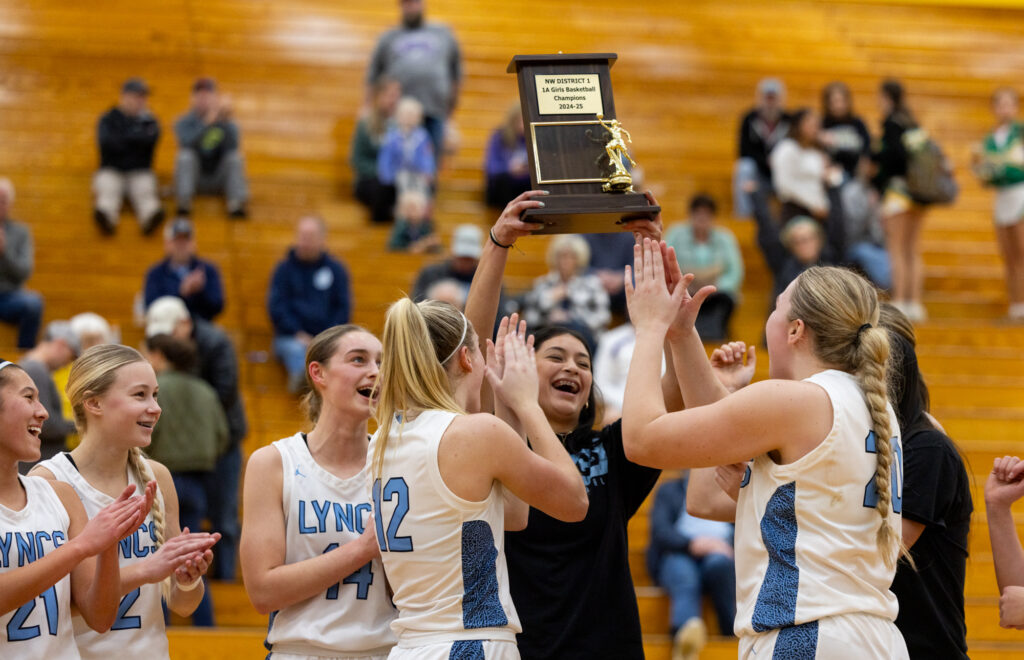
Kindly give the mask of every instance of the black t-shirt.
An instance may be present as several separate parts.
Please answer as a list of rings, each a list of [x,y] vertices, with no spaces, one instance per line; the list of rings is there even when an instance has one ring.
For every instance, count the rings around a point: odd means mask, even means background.
[[[564,524],[531,507],[528,526],[523,532],[506,532],[506,557],[509,573],[511,593],[524,630],[517,638],[522,660],[628,660],[644,658],[638,609],[628,561],[627,524],[656,483],[661,471],[632,464],[625,458],[620,421],[597,432],[575,433],[566,440],[566,447],[583,476],[589,498],[589,509],[584,521]]]
[[[833,160],[843,168],[850,177],[855,176],[858,164],[861,158],[870,156],[870,136],[864,122],[859,117],[853,116],[840,119],[825,117],[822,123],[823,131],[831,136],[834,144],[828,150],[829,154]]]
[[[905,638],[912,659],[967,658],[966,629],[964,614],[965,567],[968,554],[968,535],[973,505],[968,477],[962,460],[949,438],[937,430],[929,429],[912,433],[903,439],[904,481],[902,507],[902,517],[925,525],[925,529],[911,549],[911,555],[916,563],[917,572],[905,561],[900,560],[892,588],[901,604],[896,624]]]

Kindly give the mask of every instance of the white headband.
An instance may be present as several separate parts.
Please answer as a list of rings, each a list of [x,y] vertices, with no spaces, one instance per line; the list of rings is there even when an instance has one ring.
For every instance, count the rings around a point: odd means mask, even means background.
[[[13,364],[13,363],[9,361],[2,361],[4,362],[0,362],[0,371],[8,366],[14,365]]]
[[[458,351],[462,346],[465,340],[468,328],[468,319],[460,311],[463,321],[462,335],[454,350],[440,363],[442,366],[448,362]],[[1,365],[0,369],[2,369]]]

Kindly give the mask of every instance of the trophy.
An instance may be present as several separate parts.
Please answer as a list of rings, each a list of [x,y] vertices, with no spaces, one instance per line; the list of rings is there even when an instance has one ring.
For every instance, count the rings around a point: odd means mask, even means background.
[[[511,60],[507,72],[517,72],[532,188],[548,190],[551,194],[543,199],[545,207],[525,210],[522,220],[545,225],[535,233],[599,233],[620,231],[625,222],[636,219],[653,219],[661,209],[649,203],[644,195],[633,190],[630,168],[637,165],[629,153],[631,135],[616,118],[609,72],[618,55],[611,53],[592,54],[518,55]]]

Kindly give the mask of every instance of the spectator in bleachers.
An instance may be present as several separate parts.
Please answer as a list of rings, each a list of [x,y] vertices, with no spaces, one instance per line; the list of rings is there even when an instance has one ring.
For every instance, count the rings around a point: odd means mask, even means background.
[[[310,215],[299,219],[296,228],[296,242],[274,271],[268,294],[268,310],[274,329],[273,349],[276,356],[283,364],[288,374],[288,391],[298,394],[305,384],[305,352],[313,336],[334,325],[349,323],[352,300],[348,271],[344,265],[328,253],[326,247],[327,231],[323,219]]]
[[[148,457],[161,463],[170,471],[178,498],[178,514],[181,528],[199,532],[204,521],[209,518],[209,503],[205,485],[213,478],[217,458],[225,452],[230,442],[227,421],[216,393],[210,385],[191,373],[197,357],[192,342],[179,340],[165,333],[147,337],[145,355],[155,371],[159,388],[160,419],[153,430],[151,443],[146,451]],[[208,589],[191,617],[194,626],[214,626],[212,603]]]
[[[766,190],[759,190],[749,195],[758,229],[758,242],[766,262],[773,274],[774,284],[772,298],[773,308],[775,299],[803,271],[814,265],[837,265],[841,263],[845,252],[845,237],[841,206],[836,189],[830,189],[829,193],[835,203],[830,203],[830,214],[824,224],[807,216],[797,216],[783,224],[773,215]]]
[[[120,343],[120,334],[119,329],[110,325],[108,321],[98,314],[91,312],[84,312],[71,317],[69,325],[80,346],[80,353],[96,345],[110,343]],[[73,408],[66,394],[66,390],[72,364],[71,362],[51,373],[55,388],[59,396],[62,414],[66,419],[73,420],[74,416]],[[80,439],[75,429],[65,437],[65,445],[71,450],[78,445]]]
[[[209,515],[213,530],[222,533],[217,560],[210,573],[214,579],[231,580],[235,577],[236,553],[240,530],[238,515],[238,496],[242,459],[241,443],[247,432],[247,422],[239,388],[239,367],[234,345],[226,333],[214,324],[191,316],[180,297],[166,296],[155,300],[146,311],[145,337],[167,334],[181,341],[192,341],[198,354],[194,372],[215,390],[227,419],[229,435],[229,446],[217,459],[213,473],[206,486]]]
[[[230,99],[220,94],[213,78],[204,77],[196,80],[192,86],[191,105],[189,111],[177,120],[174,127],[178,148],[175,164],[175,193],[178,216],[190,215],[193,197],[197,194],[224,194],[228,216],[234,218],[247,218],[248,184],[240,144],[240,130],[233,119]]]
[[[426,290],[426,299],[449,303],[461,311],[464,311],[468,292],[459,282],[453,279],[443,279],[435,282]]]
[[[386,32],[379,38],[370,61],[367,76],[368,90],[367,99],[371,98],[373,85],[384,75],[399,81],[403,95],[413,97],[422,104],[424,126],[430,134],[434,153],[439,159],[443,151],[446,122],[454,110],[457,102],[462,73],[461,57],[458,43],[448,26],[424,21],[424,0],[400,0],[401,14],[401,25]]]
[[[1009,304],[1008,315],[1011,320],[1024,321],[1024,124],[1017,119],[1019,107],[1019,95],[1014,89],[1005,87],[996,90],[992,96],[992,109],[998,123],[995,129],[984,140],[979,151],[974,155],[974,169],[985,184],[995,187],[996,191],[993,219],[996,229],[997,240],[1005,265]]]
[[[844,227],[846,249],[844,261],[862,271],[880,289],[889,289],[891,285],[891,267],[890,258],[885,245],[885,236],[876,194],[871,188],[866,176],[867,163],[862,160],[862,166],[855,177],[844,182],[839,191]]]
[[[921,232],[925,206],[912,200],[907,184],[908,153],[903,141],[904,134],[918,126],[906,103],[904,88],[900,82],[890,79],[883,82],[880,89],[879,99],[884,119],[880,148],[872,156],[878,168],[872,182],[882,199],[882,215],[892,272],[892,302],[913,321],[924,320],[928,315],[922,303],[924,273],[920,247]]]
[[[93,191],[95,198],[94,218],[103,235],[113,235],[118,224],[123,201],[127,194],[144,235],[148,235],[163,221],[164,213],[158,194],[158,184],[152,165],[156,145],[160,136],[159,122],[147,107],[149,87],[141,78],[130,78],[122,85],[119,103],[101,117],[98,124],[98,143],[100,154],[100,168],[93,180]]]
[[[73,417],[65,417],[60,393],[57,388],[53,375],[57,371],[70,364],[81,351],[81,346],[68,321],[53,321],[48,324],[45,330],[43,340],[21,358],[19,364],[31,378],[37,388],[40,401],[50,415],[44,422],[40,433],[41,449],[41,460],[45,460],[64,450],[67,436],[77,431]],[[26,475],[31,465],[22,463],[18,468]]]
[[[463,224],[456,227],[452,235],[450,246],[450,258],[424,267],[418,274],[413,286],[412,297],[417,302],[427,299],[427,291],[435,283],[442,280],[453,280],[461,285],[467,296],[482,250],[483,232],[479,227],[469,224]]]
[[[224,294],[219,270],[215,264],[196,256],[196,246],[193,223],[188,219],[180,216],[164,229],[165,258],[150,268],[146,275],[144,291],[144,302],[147,307],[158,298],[169,295],[181,297],[192,315],[211,321],[224,309]]]
[[[431,145],[429,133],[421,126],[422,114],[422,107],[418,101],[410,97],[403,97],[397,104],[394,121],[381,143],[377,164],[377,175],[380,183],[394,187],[399,198],[404,191],[413,190],[428,192],[432,190],[436,171],[435,153]]]
[[[511,200],[530,188],[531,184],[523,119],[520,106],[518,102],[508,108],[503,123],[492,134],[488,143],[485,156],[485,199],[487,206],[501,210]]]
[[[580,235],[587,243],[591,254],[589,272],[597,277],[607,293],[611,312],[618,315],[626,315],[626,304],[623,274],[624,266],[633,264],[633,248],[635,240],[631,232],[614,231],[606,233]]]
[[[522,315],[530,327],[554,325],[570,328],[585,336],[592,351],[596,346],[598,337],[607,327],[610,321],[609,298],[599,278],[586,272],[590,261],[590,250],[586,240],[575,234],[561,234],[552,239],[547,252],[547,262],[549,273],[536,279],[533,288],[524,295],[522,302]]]
[[[689,514],[686,509],[687,478],[681,477],[664,483],[658,488],[650,516],[650,542],[647,552],[647,568],[653,580],[668,592],[670,602],[669,633],[675,637],[677,650],[681,657],[696,659],[706,637],[706,628],[701,616],[703,594],[709,595],[715,611],[720,636],[732,636],[736,609],[736,577],[733,547],[733,524],[702,519]]]
[[[852,95],[848,86],[842,82],[831,82],[822,90],[822,128],[818,137],[833,162],[843,168],[846,178],[851,179],[857,176],[859,167],[864,159],[870,159],[870,135],[864,122],[853,110]]]
[[[774,78],[765,78],[758,82],[755,107],[742,118],[739,133],[739,158],[735,166],[733,180],[734,214],[739,217],[750,217],[753,212],[749,205],[746,195],[751,189],[758,187],[771,190],[772,176],[769,155],[773,149],[789,132],[791,123],[785,111],[785,88],[781,80]]]
[[[826,179],[838,172],[830,169],[829,159],[819,146],[820,119],[815,111],[805,108],[797,111],[792,115],[790,133],[773,150],[769,158],[771,164],[774,192],[781,203],[780,220],[784,223],[796,216],[811,216],[823,222],[829,214],[830,204],[826,189]],[[833,182],[833,186],[840,183],[842,179]]]
[[[714,224],[718,206],[712,198],[704,194],[698,194],[691,200],[689,208],[689,222],[676,224],[668,228],[665,238],[666,243],[675,249],[677,259],[683,273],[693,273],[695,277],[690,288],[694,292],[707,285],[713,285],[718,289],[702,303],[695,325],[703,341],[719,341],[728,337],[728,325],[739,296],[744,274],[742,256],[732,231]]]
[[[350,162],[355,179],[354,186],[354,195],[371,212],[371,220],[377,223],[390,222],[393,217],[393,208],[395,201],[395,186],[383,184],[378,177],[377,162],[381,143],[387,132],[401,94],[401,88],[398,81],[383,75],[373,86],[372,104],[364,117],[360,118],[356,125],[351,146]]]
[[[35,347],[42,317],[43,303],[41,295],[23,288],[23,284],[31,275],[34,265],[34,248],[31,232],[28,226],[10,217],[10,210],[15,199],[15,189],[10,179],[0,177],[0,320],[18,325],[17,345],[20,350]]]
[[[443,248],[435,229],[434,222],[430,216],[431,210],[430,198],[422,190],[412,189],[399,194],[396,206],[396,218],[389,238],[388,249],[392,251],[401,251],[417,254],[438,252]]]

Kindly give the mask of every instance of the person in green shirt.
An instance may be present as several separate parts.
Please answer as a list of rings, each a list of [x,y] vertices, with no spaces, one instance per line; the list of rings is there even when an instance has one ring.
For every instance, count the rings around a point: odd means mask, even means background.
[[[992,96],[992,109],[998,123],[996,127],[984,140],[974,155],[973,164],[975,172],[983,182],[996,188],[996,193],[993,216],[998,243],[1005,264],[1009,303],[1009,316],[1012,320],[1024,321],[1024,134],[1024,124],[1017,120],[1019,105],[1019,95],[1013,88],[996,89]]]
[[[690,217],[688,222],[674,224],[668,228],[665,238],[666,243],[674,248],[682,273],[694,273],[695,277],[690,288],[694,292],[706,285],[714,285],[718,290],[709,296],[702,306],[695,324],[702,341],[720,341],[728,338],[728,324],[738,299],[744,273],[742,258],[735,236],[727,229],[716,225],[717,204],[709,195],[698,194],[691,200],[689,209]]]

